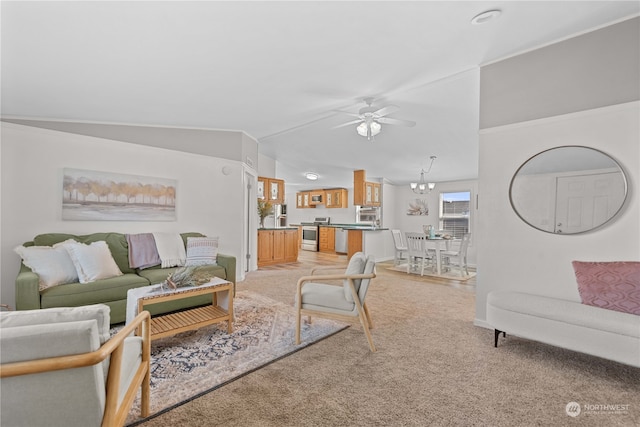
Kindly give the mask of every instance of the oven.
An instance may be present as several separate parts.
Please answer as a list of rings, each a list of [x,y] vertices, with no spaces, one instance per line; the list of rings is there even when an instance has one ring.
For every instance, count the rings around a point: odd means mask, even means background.
[[[302,240],[301,249],[309,251],[318,251],[319,233],[319,225],[326,225],[330,224],[330,217],[316,217],[313,223],[301,223],[302,233]]]
[[[302,225],[302,242],[301,249],[309,251],[318,251],[318,225]]]

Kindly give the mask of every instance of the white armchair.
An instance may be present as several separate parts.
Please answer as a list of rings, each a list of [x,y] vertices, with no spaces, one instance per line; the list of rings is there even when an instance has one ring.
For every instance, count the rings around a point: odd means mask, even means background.
[[[150,364],[149,312],[139,313],[134,321],[110,339],[110,309],[107,305],[97,304],[89,306],[6,312],[0,312],[0,387],[2,391],[0,402],[0,426],[39,426],[48,425],[81,426],[122,426],[126,418],[139,389],[141,389],[141,416],[149,416]],[[129,336],[141,326],[142,336]]]
[[[330,274],[318,275],[314,273],[320,269],[312,269],[311,275],[301,277],[297,283],[296,306],[297,311],[296,330],[296,344],[300,344],[301,322],[302,315],[323,317],[336,318],[342,320],[351,320],[355,317],[359,318],[372,352],[376,351],[371,334],[369,330],[373,325],[369,311],[365,303],[365,299],[371,279],[375,277],[375,260],[373,256],[366,257],[362,252],[357,252],[352,256],[345,272],[338,274]],[[319,281],[335,281],[342,280],[342,286],[329,283],[323,283]]]

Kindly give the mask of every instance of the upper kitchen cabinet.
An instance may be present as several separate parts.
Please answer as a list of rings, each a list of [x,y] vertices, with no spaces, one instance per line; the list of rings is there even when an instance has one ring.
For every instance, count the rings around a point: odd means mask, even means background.
[[[298,192],[296,195],[296,208],[315,208],[316,206],[312,204],[311,203],[311,193],[308,191],[304,192]]]
[[[261,199],[267,199],[273,204],[284,204],[285,197],[284,190],[284,180],[272,178],[262,177],[258,177],[257,193],[257,197]]]
[[[365,206],[381,206],[382,193],[381,184],[373,182],[366,181],[366,171],[362,170],[356,170],[354,173],[354,205]]]
[[[348,208],[348,191],[345,189],[329,189],[325,191],[325,204],[326,208]]]

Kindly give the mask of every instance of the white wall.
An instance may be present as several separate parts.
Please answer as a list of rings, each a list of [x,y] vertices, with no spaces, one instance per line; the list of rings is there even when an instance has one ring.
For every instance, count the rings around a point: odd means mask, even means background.
[[[238,215],[243,209],[243,164],[237,161],[68,133],[2,122],[1,127],[1,187],[2,191],[1,216],[1,302],[14,305],[14,287],[20,261],[13,248],[41,233],[58,232],[81,234],[110,231],[128,233],[160,231],[175,232],[197,231],[210,236],[220,236],[220,252],[240,257],[243,252],[243,215]],[[167,178],[177,180],[177,221],[167,222],[89,221],[61,221],[62,179],[63,167]],[[241,281],[244,276],[238,261],[237,279]],[[223,166],[227,166],[228,176],[222,173]]]
[[[486,297],[490,291],[505,289],[580,301],[571,260],[589,261],[640,260],[640,204],[638,196],[638,184],[640,180],[640,102],[625,104],[512,125],[483,130],[480,136],[480,151],[478,249],[478,271],[476,291],[476,324],[485,325]],[[562,145],[581,145],[601,150],[619,162],[627,174],[629,189],[627,202],[621,213],[612,221],[597,230],[577,235],[559,235],[542,232],[527,225],[513,211],[509,202],[509,186],[511,178],[520,165],[538,152]]]
[[[395,220],[393,224],[385,222],[386,227],[399,229],[404,232],[423,232],[423,225],[431,225],[439,230],[439,201],[440,193],[445,192],[454,192],[471,191],[471,200],[470,231],[472,234],[472,241],[468,250],[468,263],[472,266],[476,264],[477,252],[477,238],[476,234],[477,226],[477,215],[475,199],[477,192],[477,181],[466,180],[463,181],[437,182],[435,189],[431,193],[423,195],[417,195],[407,186],[395,186],[394,203],[394,218]],[[429,215],[424,216],[407,215],[409,203],[415,203],[415,198],[426,199],[429,207]]]

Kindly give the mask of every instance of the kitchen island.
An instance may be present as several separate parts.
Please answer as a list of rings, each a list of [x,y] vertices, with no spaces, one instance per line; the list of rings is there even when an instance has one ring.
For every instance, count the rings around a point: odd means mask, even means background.
[[[285,228],[264,228],[258,229],[258,256],[257,263],[258,267],[275,264],[296,262],[298,257],[298,250],[299,246],[298,231],[298,227],[287,227]]]

